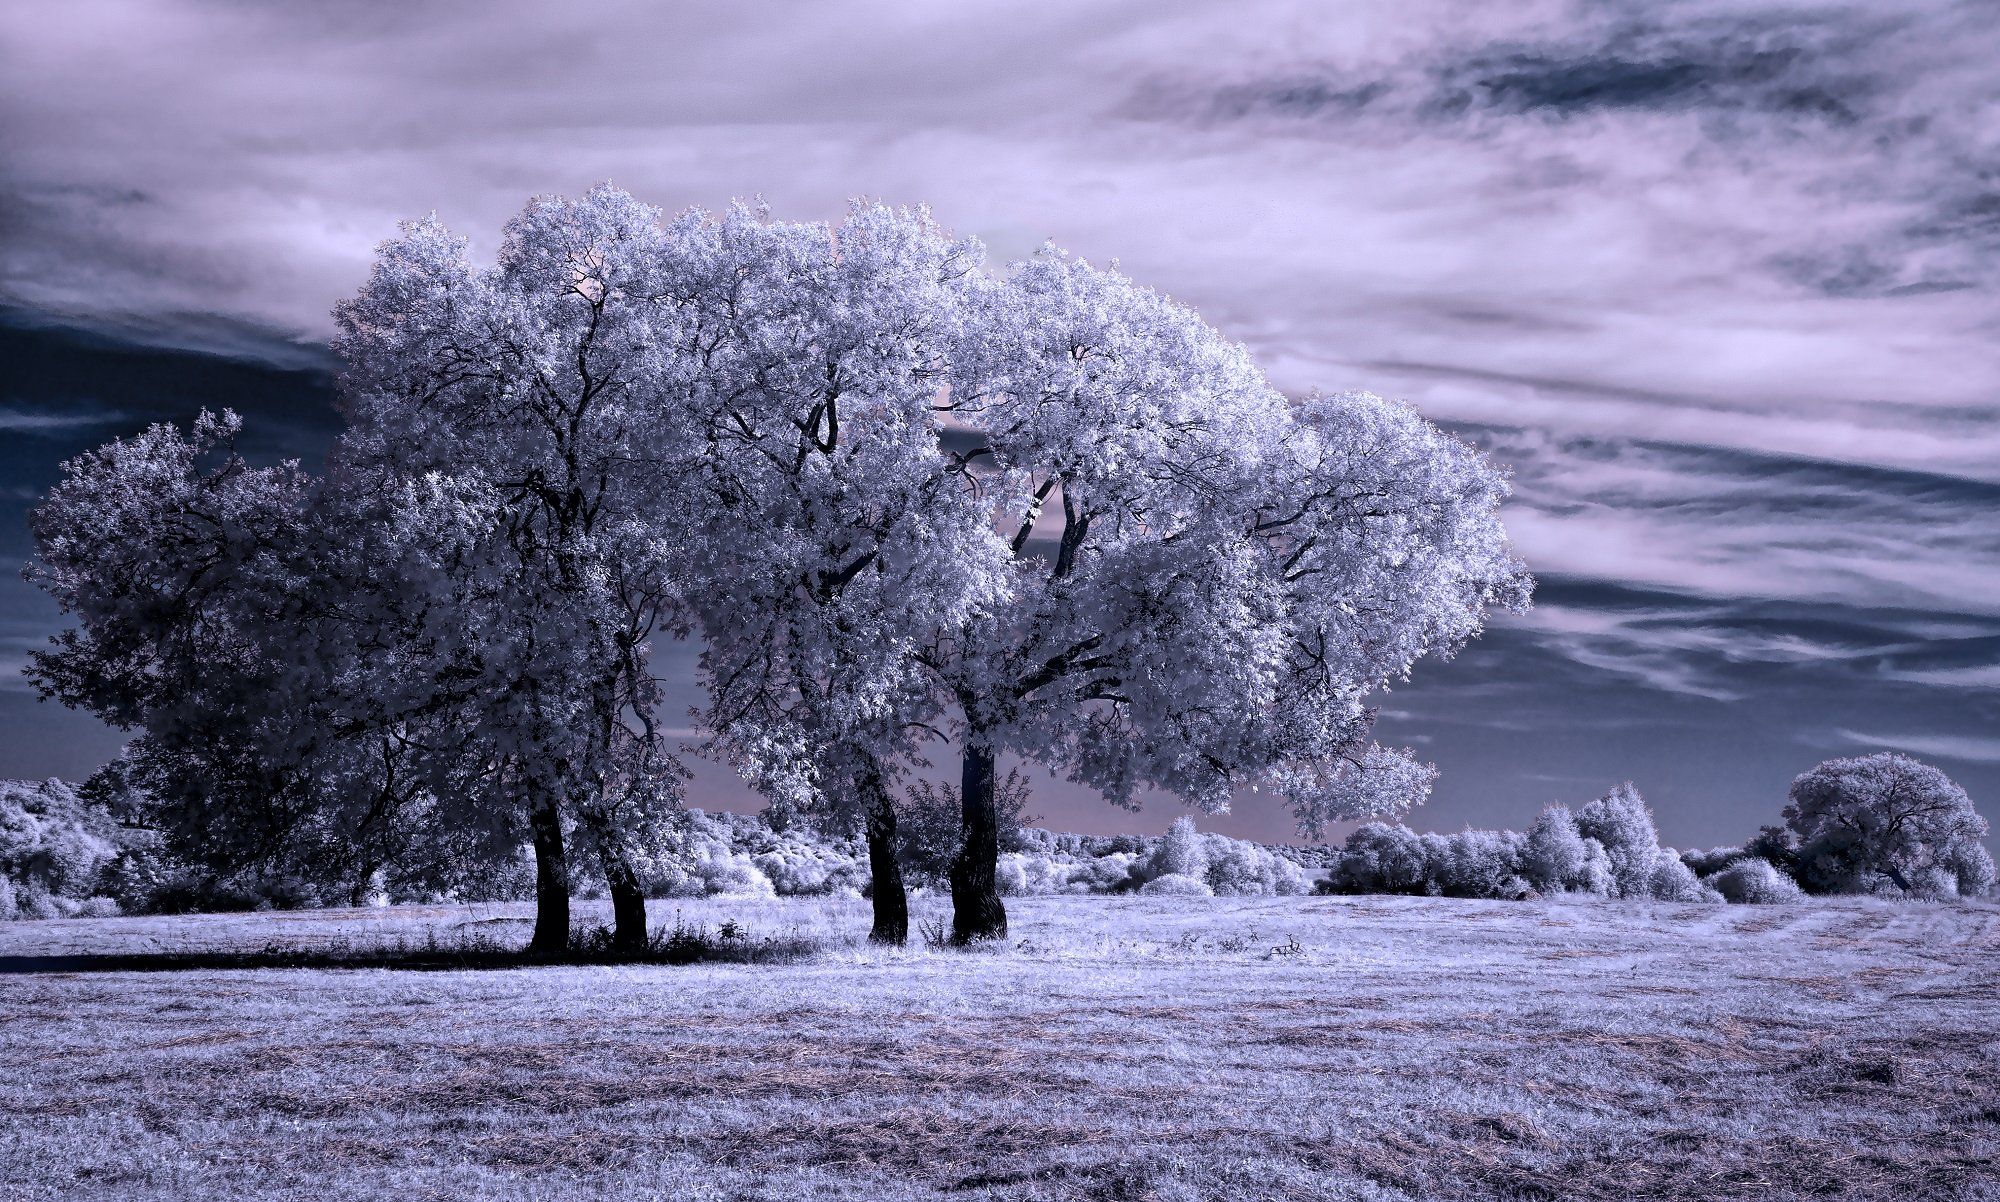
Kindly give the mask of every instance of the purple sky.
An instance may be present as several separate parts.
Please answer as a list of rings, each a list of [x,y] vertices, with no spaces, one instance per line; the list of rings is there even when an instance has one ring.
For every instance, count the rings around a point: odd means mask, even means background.
[[[74,1],[0,9],[0,277],[13,371],[0,371],[0,553],[23,554],[22,512],[63,454],[225,392],[281,449],[323,446],[326,317],[398,219],[434,210],[487,249],[525,197],[611,179],[668,209],[760,195],[785,217],[833,216],[852,194],[922,202],[1010,258],[1050,237],[1174,294],[1253,347],[1280,387],[1401,394],[1492,448],[1518,470],[1509,528],[1545,586],[1537,610],[1384,699],[1386,735],[1432,755],[1446,774],[1420,825],[1525,825],[1543,800],[1580,801],[1630,776],[1676,842],[1730,841],[1775,818],[1788,778],[1825,756],[1893,746],[1933,759],[2000,811],[2000,41],[1992,4],[1440,3],[1028,4],[297,4]],[[1,591],[0,776],[80,772],[116,743],[87,720],[35,708],[14,669],[56,622],[47,603],[13,583]],[[1051,788],[1037,807],[1060,826],[1158,829],[1175,811],[1163,806],[1135,819]],[[1286,823],[1251,800],[1223,828],[1277,836]],[[188,352],[139,359],[132,342]]]

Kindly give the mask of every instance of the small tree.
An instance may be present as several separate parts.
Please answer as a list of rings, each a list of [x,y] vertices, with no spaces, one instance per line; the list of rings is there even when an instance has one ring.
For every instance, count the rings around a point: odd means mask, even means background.
[[[1522,855],[1522,872],[1528,883],[1539,892],[1549,894],[1589,888],[1587,869],[1591,861],[1590,847],[1579,831],[1568,808],[1560,804],[1551,804],[1542,810],[1528,833]]]
[[[1207,876],[1210,864],[1208,851],[1192,817],[1183,816],[1176,818],[1154,848],[1147,862],[1147,876],[1180,875],[1203,880]]]
[[[1624,782],[1600,798],[1581,807],[1574,816],[1579,834],[1600,844],[1609,860],[1613,896],[1628,898],[1652,897],[1655,865],[1661,854],[1653,817],[1633,784]]]
[[[1993,861],[1980,843],[1989,828],[1966,793],[1939,769],[1899,753],[1885,752],[1860,757],[1829,760],[1793,780],[1783,817],[1799,839],[1798,860],[1800,881],[1815,892],[1873,892],[1891,883],[1899,893],[1937,892],[1978,895],[1993,888]]]

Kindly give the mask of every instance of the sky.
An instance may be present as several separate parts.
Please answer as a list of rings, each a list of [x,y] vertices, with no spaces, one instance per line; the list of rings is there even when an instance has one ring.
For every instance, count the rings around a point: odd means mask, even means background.
[[[521,2],[269,5],[240,0],[74,0],[0,11],[0,559],[27,557],[26,514],[66,457],[105,439],[224,404],[245,414],[253,453],[315,460],[335,434],[329,309],[355,289],[398,220],[435,212],[486,254],[525,199],[611,180],[669,211],[759,197],[783,218],[834,218],[854,195],[922,204],[1008,261],[1050,239],[1182,299],[1254,351],[1276,385],[1295,395],[1360,388],[1403,397],[1513,467],[1507,526],[1540,583],[1536,608],[1381,696],[1383,741],[1414,747],[1442,773],[1417,827],[1526,826],[1542,803],[1583,801],[1632,779],[1675,845],[1733,843],[1778,818],[1788,780],[1824,758],[1895,748],[1939,764],[2000,819],[2000,79],[2000,9],[1985,0],[1865,4],[1591,0],[1022,4]],[[0,776],[83,775],[116,749],[120,735],[35,698],[18,668],[62,621],[52,604],[11,574],[0,582]],[[1064,829],[1156,831],[1180,811],[1164,800],[1133,816],[1047,781],[1030,809]],[[1249,796],[1215,830],[1282,839],[1287,816]],[[725,769],[703,765],[693,801],[744,805]],[[689,688],[693,648],[661,653],[667,675]]]

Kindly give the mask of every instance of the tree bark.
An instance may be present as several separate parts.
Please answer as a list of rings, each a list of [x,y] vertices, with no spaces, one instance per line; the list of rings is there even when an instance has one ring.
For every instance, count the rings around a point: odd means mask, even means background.
[[[961,845],[950,871],[954,910],[953,919],[953,942],[962,945],[984,940],[1006,939],[1008,932],[1006,912],[997,888],[998,830],[995,756],[990,747],[969,740],[963,753],[961,787]]]
[[[536,863],[536,918],[534,930],[527,950],[531,955],[560,956],[567,953],[570,945],[570,880],[559,811],[551,802],[536,805],[531,816]]]
[[[586,819],[590,824],[613,905],[613,949],[619,953],[637,954],[647,947],[648,925],[645,895],[622,838],[608,817],[595,811],[587,811]]]
[[[873,923],[869,937],[871,942],[902,947],[908,940],[909,914],[906,887],[897,853],[897,818],[889,792],[877,777],[862,785],[866,806],[866,831],[870,868]]]

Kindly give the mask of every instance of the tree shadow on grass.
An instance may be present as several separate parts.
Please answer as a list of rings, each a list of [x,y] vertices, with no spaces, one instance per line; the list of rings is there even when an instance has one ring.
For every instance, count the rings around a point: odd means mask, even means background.
[[[713,930],[701,924],[679,924],[650,932],[644,949],[617,948],[607,928],[587,928],[573,933],[571,949],[560,955],[532,953],[483,933],[408,940],[355,942],[333,941],[305,945],[269,944],[257,949],[162,951],[0,956],[0,975],[228,971],[270,969],[382,969],[412,971],[467,971],[603,965],[788,964],[810,959],[826,949],[825,940],[794,934],[754,937],[731,922]]]

